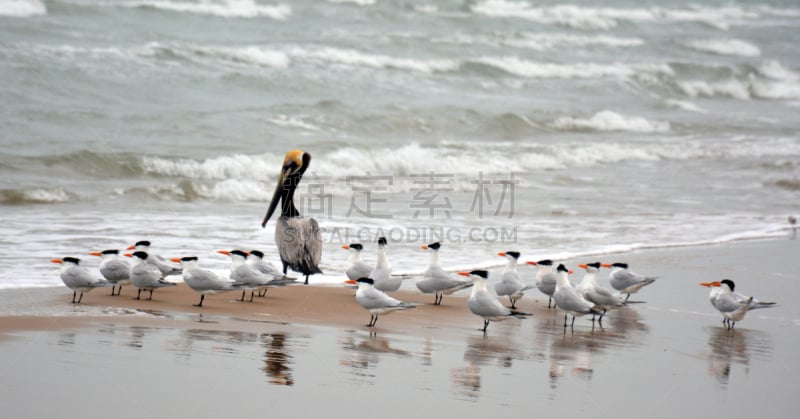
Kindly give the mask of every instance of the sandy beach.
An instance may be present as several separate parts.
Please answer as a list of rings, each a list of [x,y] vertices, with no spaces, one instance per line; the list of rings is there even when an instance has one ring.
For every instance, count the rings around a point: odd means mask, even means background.
[[[519,308],[533,314],[529,319],[490,324],[487,335],[477,330],[482,322],[466,309],[467,290],[444,298],[443,306],[431,306],[432,296],[417,293],[410,282],[394,296],[421,304],[418,309],[382,316],[373,331],[365,327],[370,315],[355,303],[351,288],[331,286],[295,286],[275,289],[252,303],[236,301],[239,292],[208,296],[202,308],[193,307],[199,296],[183,285],[155,292],[153,301],[134,301],[131,287],[115,298],[103,289],[87,294],[82,305],[69,304],[71,293],[65,287],[0,291],[0,352],[5,360],[0,407],[11,417],[104,417],[112,410],[117,417],[255,415],[350,417],[392,417],[450,415],[466,417],[546,411],[561,417],[595,416],[636,417],[654,412],[656,417],[707,417],[764,415],[793,418],[792,383],[798,364],[794,352],[799,342],[800,309],[788,298],[798,294],[798,240],[774,240],[745,242],[698,248],[686,247],[615,255],[603,261],[629,261],[634,271],[660,276],[657,282],[632,298],[639,302],[609,314],[602,328],[580,317],[573,328],[563,329],[563,312],[546,308],[546,298],[534,290],[521,300]],[[779,303],[774,309],[753,311],[730,333],[707,300],[708,290],[697,285],[699,281],[733,278],[743,293]],[[607,271],[600,274],[600,282],[607,285]],[[572,267],[584,261],[564,261]]]

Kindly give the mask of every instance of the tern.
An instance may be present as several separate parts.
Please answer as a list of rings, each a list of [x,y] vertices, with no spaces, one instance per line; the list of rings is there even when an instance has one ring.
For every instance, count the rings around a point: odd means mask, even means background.
[[[438,242],[427,245],[423,245],[422,249],[429,250],[431,255],[428,267],[424,274],[424,279],[416,283],[417,288],[424,294],[435,293],[435,298],[434,305],[440,305],[444,294],[450,294],[473,285],[472,281],[463,281],[455,278],[441,267],[439,259],[439,250],[442,245]]]
[[[654,282],[658,277],[647,277],[628,271],[628,263],[614,263],[610,265],[604,263],[601,266],[613,269],[609,275],[609,281],[613,288],[627,295],[624,302],[627,302],[631,294],[638,292],[641,288]]]
[[[358,285],[358,289],[355,294],[356,300],[360,305],[371,313],[371,319],[367,327],[374,327],[378,319],[379,315],[390,313],[394,311],[415,308],[416,304],[401,301],[394,298],[375,288],[373,279],[367,278],[360,278],[356,280]]]
[[[511,304],[510,309],[516,309],[515,302],[524,296],[524,291],[534,286],[527,286],[521,281],[516,269],[520,253],[515,251],[499,252],[498,256],[506,257],[507,261],[506,267],[502,275],[501,281],[494,286],[495,292],[498,296],[508,296]]]
[[[126,253],[124,256],[133,257],[130,270],[130,277],[132,285],[138,288],[137,296],[135,299],[139,300],[142,291],[149,291],[149,296],[148,300],[152,300],[153,291],[157,288],[172,286],[176,286],[176,283],[169,282],[163,279],[161,270],[155,264],[147,263],[149,258],[149,254],[143,251],[138,251],[131,253]]]
[[[548,302],[548,308],[551,308],[552,298],[556,288],[556,275],[552,272],[553,262],[547,259],[536,262],[530,261],[526,263],[534,266],[538,266],[535,282],[537,289],[549,297]]]
[[[288,277],[282,274],[279,269],[276,268],[270,263],[263,261],[264,256],[263,252],[256,250],[252,250],[248,252],[247,263],[249,265],[263,274],[270,276],[274,280],[282,280],[287,284],[294,283],[297,279],[292,277]],[[266,295],[267,287],[261,287],[257,296],[262,297]]]
[[[490,321],[501,321],[513,318],[524,318],[530,314],[521,312],[507,308],[501,304],[499,300],[487,289],[486,282],[488,275],[487,270],[476,270],[469,272],[458,272],[459,275],[468,277],[474,282],[474,286],[468,299],[468,307],[472,313],[482,318],[484,322],[482,329],[478,329],[485,333],[489,325]]]
[[[375,288],[385,292],[390,292],[397,291],[401,286],[403,278],[399,276],[392,276],[392,268],[388,260],[386,246],[387,248],[387,242],[385,237],[380,237],[378,240],[378,248],[376,265],[370,274],[369,277],[373,279]]]
[[[61,259],[51,259],[51,262],[61,264],[60,277],[66,286],[73,291],[72,304],[79,304],[82,300],[83,294],[90,291],[95,288],[110,286],[113,284],[105,280],[92,276],[87,269],[79,265],[80,259],[73,257],[65,257]],[[76,302],[77,292],[80,292],[80,296]]]
[[[146,240],[141,240],[130,246],[125,250],[131,250],[144,252],[148,254],[147,263],[148,263],[157,267],[161,273],[161,278],[171,275],[181,275],[181,269],[171,265],[161,256],[154,253],[150,250],[151,242]]]
[[[247,289],[251,290],[251,296],[249,301],[252,302],[255,294],[255,289],[282,286],[294,281],[286,280],[262,273],[252,265],[247,263],[248,253],[241,250],[219,250],[218,253],[230,256],[232,260],[230,278],[243,289],[240,301],[244,301]]]
[[[567,328],[567,314],[572,314],[572,320],[571,326],[574,326],[575,317],[583,316],[587,314],[600,315],[603,313],[594,308],[595,304],[587,300],[577,292],[577,291],[571,284],[568,278],[569,270],[562,264],[557,266],[556,281],[556,289],[553,295],[553,299],[557,308],[565,312],[565,316],[564,327]]]
[[[595,277],[601,266],[600,262],[585,264],[581,264],[578,266],[586,270],[586,272],[582,280],[576,288],[579,294],[589,301],[595,304],[595,308],[603,311],[599,320],[601,321],[608,309],[621,307],[626,304],[619,295],[615,295],[609,290],[600,286]]]
[[[293,200],[295,191],[304,173],[309,167],[311,155],[300,150],[291,150],[286,154],[273,196],[261,225],[263,229],[281,202],[281,214],[277,221],[275,232],[275,242],[278,248],[283,267],[283,273],[286,274],[288,267],[305,275],[305,282],[307,286],[309,274],[323,273],[318,266],[322,252],[322,240],[320,227],[314,218],[303,218],[295,206]]]
[[[200,268],[198,262],[197,256],[188,256],[186,257],[169,259],[173,262],[182,264],[184,282],[192,289],[200,294],[201,298],[199,303],[193,305],[201,308],[206,294],[214,294],[228,291],[248,289],[246,284],[239,284],[223,279],[213,272]]]
[[[112,283],[112,291],[111,296],[118,295],[121,293],[122,286],[131,283],[130,278],[130,263],[125,259],[121,258],[117,249],[109,249],[107,250],[90,252],[89,255],[102,257],[99,268],[100,272],[106,280]],[[115,289],[118,284],[119,288],[115,295]]]
[[[735,285],[733,281],[729,279],[725,279],[721,281],[699,283],[703,286],[711,287],[711,291],[709,297],[711,304],[723,315],[723,323],[727,329],[732,330],[736,322],[741,321],[747,312],[754,309],[767,308],[774,306],[776,302],[766,302],[760,301],[751,296],[749,297],[735,291]]]
[[[342,249],[349,250],[350,254],[348,263],[349,264],[345,272],[349,280],[355,281],[360,278],[368,277],[372,271],[372,268],[362,260],[361,253],[363,250],[363,245],[359,243],[351,243],[353,244],[340,246]]]

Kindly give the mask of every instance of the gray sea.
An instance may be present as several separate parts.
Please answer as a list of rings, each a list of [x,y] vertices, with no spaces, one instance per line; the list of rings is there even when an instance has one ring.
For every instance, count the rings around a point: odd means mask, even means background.
[[[373,261],[376,238],[387,236],[394,272],[419,273],[428,259],[419,245],[441,240],[443,265],[450,268],[501,265],[497,251],[519,250],[524,260],[560,259],[670,246],[691,246],[787,235],[787,216],[800,214],[800,6],[791,0],[549,1],[277,0],[1,0],[0,5],[0,288],[60,285],[51,257],[77,256],[96,267],[88,251],[124,247],[145,238],[164,256],[198,255],[203,265],[224,271],[229,261],[215,249],[261,249],[277,263],[272,224],[259,227],[286,151],[300,148],[314,156],[296,197],[302,214],[315,217],[324,229],[323,270],[312,282],[339,282],[348,257],[341,244],[364,242],[366,260]]]

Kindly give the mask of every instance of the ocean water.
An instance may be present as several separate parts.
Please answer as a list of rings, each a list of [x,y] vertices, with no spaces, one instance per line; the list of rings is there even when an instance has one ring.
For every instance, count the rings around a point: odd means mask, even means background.
[[[257,247],[278,263],[271,225],[260,227],[285,151],[299,147],[314,156],[297,195],[302,213],[315,217],[324,229],[323,269],[311,282],[338,282],[347,261],[342,243],[366,242],[365,260],[373,261],[376,238],[386,234],[395,272],[422,272],[428,257],[418,246],[441,240],[443,265],[455,269],[502,264],[497,251],[519,250],[525,260],[603,255],[644,248],[706,244],[787,235],[787,216],[798,214],[800,202],[800,6],[790,1],[525,1],[495,0],[426,2],[370,0],[304,1],[208,0],[11,0],[0,5],[0,288],[60,285],[51,257],[77,256],[96,266],[88,251],[123,247],[146,238],[162,256],[198,255],[205,266],[224,272],[229,261],[214,250]]]

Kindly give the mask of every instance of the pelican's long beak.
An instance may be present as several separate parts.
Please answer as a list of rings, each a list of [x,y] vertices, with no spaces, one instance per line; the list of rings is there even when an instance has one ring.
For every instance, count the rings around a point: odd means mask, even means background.
[[[286,154],[273,196],[261,225],[264,228],[276,209],[279,203],[285,200],[290,191],[297,187],[297,184],[293,182],[286,184],[289,175],[297,171],[305,171],[304,158],[307,163],[310,159],[310,155],[300,150],[291,150]]]
[[[93,251],[88,253],[90,254],[88,255],[97,256],[99,257],[103,255],[102,254],[100,251]]]

